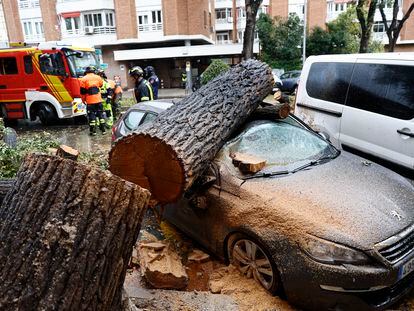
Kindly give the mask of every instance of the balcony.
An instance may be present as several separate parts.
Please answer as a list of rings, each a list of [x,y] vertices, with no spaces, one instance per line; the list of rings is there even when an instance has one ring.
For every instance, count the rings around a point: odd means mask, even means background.
[[[58,0],[56,4],[56,8],[57,14],[75,12],[81,12],[98,10],[99,11],[107,9],[114,10],[114,0],[96,0],[92,1],[88,0]]]
[[[138,31],[141,32],[152,32],[163,31],[163,24],[161,23],[158,23],[154,24],[147,24],[139,25],[138,27]]]
[[[38,0],[23,0],[18,2],[19,6],[19,9],[25,9],[40,8],[40,1]]]
[[[69,38],[83,36],[89,36],[107,34],[116,34],[116,27],[111,27],[106,26],[102,27],[86,27],[83,29],[63,30],[62,31],[62,39]],[[85,33],[85,28],[89,28],[94,31],[90,33],[86,32]]]
[[[163,23],[154,23],[150,24],[144,24],[138,25],[138,37],[140,41],[144,42],[148,42],[152,41],[161,40],[164,38],[163,25]]]
[[[228,17],[224,19],[216,19],[215,22],[215,30],[217,31],[221,31],[232,30],[233,28],[233,19],[232,17]]]
[[[226,8],[232,8],[233,6],[233,1],[231,0],[216,0],[215,3],[215,9]]]
[[[45,40],[44,34],[34,34],[30,35],[24,35],[24,41],[27,43],[33,43],[44,42]]]

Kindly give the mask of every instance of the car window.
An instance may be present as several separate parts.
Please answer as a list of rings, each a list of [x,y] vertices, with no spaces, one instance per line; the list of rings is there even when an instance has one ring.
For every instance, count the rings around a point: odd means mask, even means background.
[[[253,121],[239,136],[227,143],[222,150],[229,160],[231,154],[236,152],[253,156],[266,160],[266,167],[270,167],[275,166],[282,167],[306,160],[314,160],[329,154],[335,155],[336,150],[325,141],[313,133],[302,127],[296,126],[283,121],[262,121]]]
[[[409,120],[414,119],[414,67],[408,66],[377,64],[356,64],[350,88],[347,105],[360,109],[400,119]]]
[[[292,73],[292,77],[291,75],[292,78],[296,78],[300,77],[301,73],[299,72],[297,73]]]
[[[131,131],[136,129],[140,124],[141,121],[145,115],[146,112],[145,111],[137,110],[131,110],[126,117],[125,116],[124,122],[127,128],[127,129]]]
[[[33,72],[33,66],[32,57],[31,55],[27,55],[23,57],[24,63],[25,73],[28,74],[32,74]]]
[[[286,79],[290,77],[290,73],[286,73],[282,75],[281,75],[280,79]]]
[[[332,102],[344,105],[353,69],[354,64],[352,63],[319,62],[311,65],[306,86],[307,93],[314,98]]]
[[[148,112],[145,117],[145,118],[142,123],[142,124],[150,122],[153,122],[157,116],[157,114],[150,112]]]

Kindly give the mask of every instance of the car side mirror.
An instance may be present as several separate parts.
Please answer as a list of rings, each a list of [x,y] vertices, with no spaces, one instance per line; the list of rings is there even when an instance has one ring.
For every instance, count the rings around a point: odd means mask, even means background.
[[[330,135],[325,132],[318,132],[318,133],[324,140],[329,141],[330,141]]]

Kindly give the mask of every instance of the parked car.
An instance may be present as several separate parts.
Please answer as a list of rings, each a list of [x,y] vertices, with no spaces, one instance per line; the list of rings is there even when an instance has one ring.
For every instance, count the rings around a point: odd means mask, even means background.
[[[112,128],[112,143],[117,139],[126,135],[134,130],[139,126],[145,123],[153,121],[158,114],[164,111],[173,105],[173,101],[159,100],[153,100],[155,101],[150,101],[136,104],[129,108],[126,113],[123,114],[114,125]]]
[[[280,81],[281,79],[282,84],[280,88],[283,92],[290,93],[295,93],[297,89],[299,82],[300,77],[301,75],[301,71],[296,70],[298,71],[291,71],[287,72],[280,76]]]
[[[336,55],[309,57],[304,66],[296,103],[296,113],[298,117],[310,125],[314,130],[326,133],[337,148],[359,151],[412,170],[414,167],[414,53],[387,53],[378,54]]]
[[[291,302],[307,310],[361,310],[384,309],[406,294],[414,286],[414,187],[407,180],[395,173],[376,164],[368,164],[364,159],[347,152],[341,152],[294,116],[290,116],[284,120],[256,120],[246,123],[222,148],[203,177],[199,178],[180,201],[162,208],[163,217],[201,244],[205,248],[216,255],[233,263],[246,276],[254,279],[270,292],[283,295]],[[238,152],[266,160],[266,167],[258,173],[244,175],[232,163],[231,155]]]
[[[283,84],[277,73],[280,72],[276,69],[273,69],[272,72],[273,77],[274,81],[275,82],[272,90],[272,94],[273,94],[282,87]]]

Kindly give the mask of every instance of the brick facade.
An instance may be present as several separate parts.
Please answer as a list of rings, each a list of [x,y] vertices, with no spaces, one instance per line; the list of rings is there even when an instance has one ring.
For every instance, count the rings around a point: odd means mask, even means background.
[[[405,23],[400,35],[401,35],[401,40],[414,40],[414,12],[413,12]],[[403,10],[404,14],[407,12],[410,6],[414,1],[412,0],[404,0],[403,3]]]
[[[55,41],[60,40],[60,30],[58,18],[56,11],[56,0],[40,0],[40,5],[43,23],[45,34],[45,41]]]
[[[269,10],[269,14],[273,17],[275,16],[288,17],[288,0],[270,0],[269,3],[270,5]]]
[[[164,13],[163,27],[164,25],[164,35],[168,36],[171,35],[192,35],[201,34],[209,37],[211,33],[211,28],[214,24],[214,4],[212,0],[163,0],[162,3],[162,9]],[[211,1],[211,14],[209,10],[209,2]]]
[[[117,34],[117,39],[124,39],[137,38],[138,34],[137,19],[135,0],[114,0],[115,8],[115,14]]]
[[[322,28],[325,28],[326,21],[327,15],[327,4],[326,0],[308,0],[308,10],[307,14],[308,18],[308,29],[311,29],[318,26]]]
[[[7,27],[8,35],[10,42],[24,42],[24,37],[19,13],[18,4],[16,0],[3,0],[3,5],[4,15]]]

